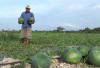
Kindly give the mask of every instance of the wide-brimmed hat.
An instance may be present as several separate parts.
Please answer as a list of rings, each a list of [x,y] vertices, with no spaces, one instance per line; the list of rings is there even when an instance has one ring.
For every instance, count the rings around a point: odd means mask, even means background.
[[[27,6],[25,7],[30,9],[30,6],[29,5],[25,5]]]

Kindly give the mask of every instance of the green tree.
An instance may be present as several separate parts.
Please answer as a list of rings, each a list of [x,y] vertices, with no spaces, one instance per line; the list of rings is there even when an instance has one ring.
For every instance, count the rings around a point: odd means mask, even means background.
[[[82,31],[89,33],[91,32],[91,29],[87,27],[88,28],[86,28]]]
[[[64,31],[64,27],[60,26],[58,28],[57,26],[57,31],[61,32]]]
[[[100,27],[96,27],[98,28],[94,28],[93,31],[92,29],[93,33],[100,33]]]

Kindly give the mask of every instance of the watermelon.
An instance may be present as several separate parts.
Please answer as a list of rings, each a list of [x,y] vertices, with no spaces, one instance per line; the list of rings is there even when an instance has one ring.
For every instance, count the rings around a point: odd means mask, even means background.
[[[90,53],[89,51],[88,59],[87,59],[89,63],[93,65],[98,66],[100,67],[100,47],[99,47],[95,46],[97,47],[92,47]]]
[[[63,51],[62,54],[62,58],[65,59],[66,57],[66,52],[71,48],[73,48],[71,46],[67,46]]]
[[[79,52],[81,51],[79,51],[75,48],[68,47],[67,49],[66,47],[62,54],[63,59],[67,62],[70,63],[79,63],[82,57],[82,54]]]
[[[51,48],[45,48],[40,50],[41,53],[44,53],[50,56],[58,55],[58,51],[59,51],[58,47],[55,47]]]
[[[2,54],[0,54],[0,61],[2,61],[4,59],[4,55]]]
[[[83,57],[87,56],[89,51],[89,48],[87,47],[88,46],[83,45],[79,46],[78,50],[80,51]]]
[[[65,53],[71,48],[77,49],[79,47],[77,46],[67,46],[64,50],[62,54],[62,56],[65,60]]]
[[[67,46],[66,48],[74,48],[76,49],[80,46],[75,45],[71,46]]]
[[[24,19],[21,17],[19,17],[18,20],[19,23],[22,24],[24,23]]]
[[[90,51],[100,51],[100,46],[95,46],[93,47],[92,47]]]
[[[43,53],[39,53],[33,57],[32,60],[32,66],[30,67],[35,68],[50,68],[50,63],[51,63],[49,58],[50,57]]]
[[[32,17],[28,18],[28,23],[31,24],[30,22],[34,23],[34,19],[35,18]]]

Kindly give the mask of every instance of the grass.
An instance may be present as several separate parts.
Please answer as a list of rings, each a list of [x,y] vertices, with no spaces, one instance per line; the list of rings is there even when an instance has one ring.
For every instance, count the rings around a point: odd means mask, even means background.
[[[1,54],[5,54],[7,57],[11,57],[21,60],[21,62],[31,62],[31,59],[36,53],[41,52],[44,50],[45,51],[47,49],[58,48],[58,50],[59,51],[53,50],[57,52],[51,54],[50,52],[49,55],[61,55],[61,53],[66,46],[77,45],[85,45],[89,47],[96,46],[100,46],[100,34],[96,34],[80,33],[61,33],[45,32],[32,32],[32,39],[30,40],[30,44],[28,46],[24,46],[22,42],[21,44],[21,39],[19,38],[20,32],[0,32],[0,52]]]

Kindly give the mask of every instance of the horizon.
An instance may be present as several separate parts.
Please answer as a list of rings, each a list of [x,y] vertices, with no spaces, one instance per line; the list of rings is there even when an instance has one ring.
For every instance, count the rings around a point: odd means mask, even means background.
[[[19,30],[21,29],[21,25],[19,25],[17,19],[18,21],[18,17],[20,17],[21,13],[25,11],[25,7],[26,5],[30,5],[31,7],[31,12],[33,12],[35,17],[36,22],[35,23],[35,24],[31,26],[33,26],[32,30],[55,30],[58,26],[62,26],[63,27],[67,30],[77,30],[87,28],[87,27],[91,29],[95,28],[100,26],[100,18],[99,20],[100,16],[100,1],[96,0],[95,1],[93,0],[82,0],[84,1],[78,0],[73,0],[75,1],[71,0],[45,0],[47,1],[43,0],[42,1],[40,0],[36,0],[38,1],[34,0],[29,1],[27,0],[16,0],[18,1],[14,0],[13,1],[11,0],[1,0],[0,3],[0,9],[1,7],[0,16],[0,21],[1,25],[0,26],[0,30],[4,29],[5,30]]]

